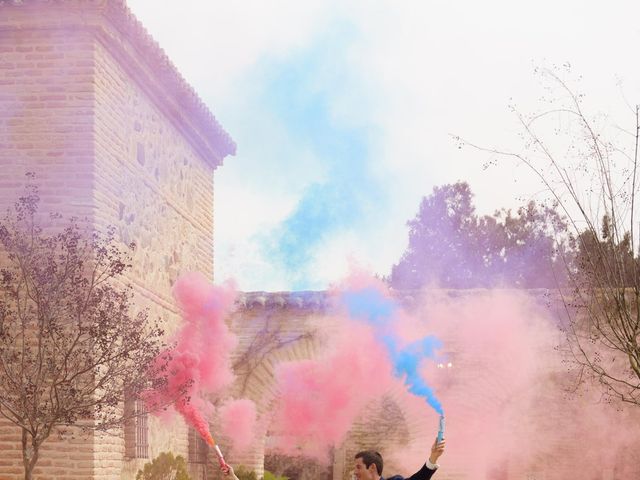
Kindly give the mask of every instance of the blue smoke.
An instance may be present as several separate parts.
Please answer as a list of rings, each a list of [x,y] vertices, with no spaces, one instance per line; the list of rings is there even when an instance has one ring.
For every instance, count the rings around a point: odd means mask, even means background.
[[[428,336],[405,346],[402,350],[398,346],[398,340],[394,335],[381,333],[381,327],[389,324],[400,307],[396,302],[384,296],[375,288],[369,287],[360,290],[343,293],[341,299],[352,318],[367,322],[376,328],[381,340],[387,349],[394,368],[394,374],[399,378],[403,379],[404,383],[412,394],[424,398],[431,407],[440,415],[444,415],[442,406],[432,390],[423,379],[419,371],[421,363],[426,359],[435,359],[438,351],[442,346],[442,342],[434,336]]]
[[[441,403],[436,397],[433,391],[427,384],[421,376],[419,372],[419,368],[423,359],[428,358],[435,358],[435,350],[441,348],[442,344],[440,340],[433,336],[429,336],[411,344],[399,351],[390,349],[390,354],[394,367],[396,376],[401,378],[404,377],[404,382],[410,392],[420,397],[425,398],[429,405],[440,415],[444,415]]]
[[[347,306],[350,317],[365,321],[376,326],[381,326],[388,322],[396,312],[398,307],[396,303],[389,299],[381,295],[379,291],[371,287],[353,292],[347,292],[342,295],[342,301]]]
[[[282,61],[267,64],[257,73],[265,84],[259,101],[279,122],[300,151],[305,152],[305,156],[314,160],[319,173],[301,183],[306,186],[291,214],[269,233],[269,242],[260,241],[265,246],[265,256],[285,270],[294,290],[326,288],[324,283],[319,284],[313,269],[314,257],[325,241],[343,233],[353,232],[379,214],[380,206],[385,204],[383,181],[372,167],[371,158],[375,151],[372,147],[378,137],[375,125],[371,124],[368,115],[361,113],[358,120],[344,119],[336,111],[336,96],[349,95],[359,111],[364,112],[369,108],[369,98],[363,93],[357,97],[352,91],[354,87],[348,85],[348,60],[344,55],[344,47],[357,39],[358,32],[351,25],[335,25],[328,36],[319,38],[311,47]],[[256,152],[259,156],[276,155],[286,174],[287,163],[297,162],[298,151]]]

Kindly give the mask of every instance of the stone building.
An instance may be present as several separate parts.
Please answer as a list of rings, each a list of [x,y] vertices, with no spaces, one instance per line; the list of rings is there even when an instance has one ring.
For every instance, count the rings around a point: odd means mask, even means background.
[[[43,206],[67,215],[85,218],[99,230],[113,224],[124,241],[136,240],[137,248],[130,277],[139,307],[148,307],[151,314],[165,319],[170,330],[178,318],[170,293],[170,286],[180,272],[196,270],[213,277],[213,173],[226,156],[234,154],[236,145],[127,7],[124,0],[4,1],[0,1],[0,202],[13,201],[24,186],[25,172],[36,172]],[[139,466],[159,452],[169,450],[189,458],[194,478],[202,478],[196,441],[182,421],[168,427],[152,420],[132,427],[126,436],[93,436],[45,443],[35,478],[96,479],[133,478]],[[0,479],[24,478],[19,437],[15,428],[0,421]]]

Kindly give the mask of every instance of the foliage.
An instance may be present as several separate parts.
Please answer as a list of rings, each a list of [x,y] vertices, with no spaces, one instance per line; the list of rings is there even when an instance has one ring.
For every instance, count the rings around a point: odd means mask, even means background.
[[[102,235],[84,228],[74,219],[64,221],[60,215],[53,215],[47,220],[38,210],[40,200],[35,185],[30,185],[0,223],[0,414],[19,428],[21,433],[25,477],[30,479],[42,445],[56,429],[82,422],[84,427],[104,430],[121,425],[124,420],[119,407],[123,402],[125,390],[135,397],[147,384],[146,372],[153,374],[154,360],[162,347],[162,331],[156,322],[150,322],[145,311],[134,314],[131,310],[131,289],[120,282],[130,266],[130,253],[134,246],[120,246],[111,230]]]
[[[418,288],[431,284],[446,288],[468,288],[502,286],[522,288],[530,288],[555,286],[562,279],[557,276],[565,270],[560,268],[567,250],[563,237],[559,234],[566,230],[566,223],[554,208],[532,202],[518,209],[514,216],[510,210],[501,210],[492,215],[478,216],[473,205],[471,189],[465,181],[434,188],[432,194],[423,198],[416,217],[408,222],[409,230],[409,245],[398,264],[393,266],[390,282],[394,287],[406,289]]]
[[[257,479],[257,475],[253,470],[249,470],[246,466],[240,465],[234,471],[239,480],[259,480]]]
[[[277,476],[267,470],[267,471],[264,472],[264,475],[263,480],[289,480],[289,477],[283,476]]]
[[[190,480],[186,463],[183,457],[179,455],[175,457],[171,452],[163,452],[150,462],[145,464],[142,470],[137,471],[136,480]]]
[[[281,477],[299,480],[327,480],[332,478],[328,468],[322,465],[317,461],[307,457],[286,455],[273,452],[265,455],[265,469],[274,474],[277,478]]]
[[[567,340],[566,351],[579,385],[586,381],[595,381],[601,386],[605,401],[617,400],[640,406],[640,273],[638,267],[638,149],[640,137],[640,105],[627,105],[631,114],[628,128],[616,126],[613,132],[604,118],[585,114],[584,96],[576,93],[563,79],[558,71],[539,70],[547,84],[549,104],[540,111],[526,116],[515,110],[524,142],[522,150],[512,151],[478,147],[466,141],[461,142],[489,153],[517,160],[528,167],[540,180],[568,220],[567,224],[578,254],[574,262],[567,261],[567,285],[560,289],[567,315],[565,330]]]

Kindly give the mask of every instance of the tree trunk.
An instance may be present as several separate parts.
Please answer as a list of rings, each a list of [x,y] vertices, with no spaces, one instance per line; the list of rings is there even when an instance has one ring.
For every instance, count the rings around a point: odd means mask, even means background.
[[[27,430],[23,428],[22,431],[22,448],[24,471],[25,471],[24,480],[33,480],[33,471],[38,459],[39,449],[39,444]],[[30,438],[32,442],[28,442]]]

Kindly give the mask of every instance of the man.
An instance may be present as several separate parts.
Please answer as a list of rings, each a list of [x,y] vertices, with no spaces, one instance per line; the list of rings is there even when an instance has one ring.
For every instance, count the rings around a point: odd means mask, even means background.
[[[382,476],[383,466],[383,460],[381,455],[377,452],[369,450],[360,452],[355,456],[354,473],[355,480],[384,480]],[[437,442],[437,439],[432,446],[430,457],[420,470],[406,480],[427,480],[431,478],[439,466],[437,463],[438,458],[444,453],[445,441]],[[387,480],[405,480],[400,476],[393,476]]]

